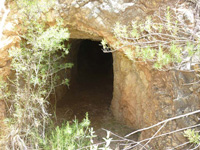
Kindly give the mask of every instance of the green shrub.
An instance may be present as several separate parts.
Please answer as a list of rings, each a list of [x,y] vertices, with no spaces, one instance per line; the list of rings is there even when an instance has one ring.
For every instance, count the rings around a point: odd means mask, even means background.
[[[69,122],[65,123],[63,123],[61,127],[57,126],[55,129],[48,133],[48,131],[45,140],[39,140],[41,141],[40,146],[42,149],[49,150],[74,150],[89,146],[92,144],[93,144],[93,138],[97,136],[94,134],[93,128],[89,128],[90,122],[88,118],[88,114],[86,114],[86,118],[81,122],[79,124],[78,120],[75,119],[71,125]]]
[[[186,23],[184,25],[184,20],[181,20],[179,14],[175,8],[166,7],[163,11],[163,16],[156,15],[148,17],[144,20],[140,21],[132,21],[131,25],[127,26],[128,25],[123,25],[117,22],[113,28],[113,32],[118,42],[115,43],[109,48],[106,40],[102,40],[102,44],[105,51],[110,52],[114,51],[119,50],[123,51],[126,56],[131,60],[136,61],[150,62],[154,68],[159,69],[169,69],[173,68],[178,69],[186,64],[188,60],[192,60],[194,56],[198,64],[200,59],[199,38],[200,40],[199,32],[194,33]],[[199,24],[194,24],[195,28],[199,28]]]
[[[184,136],[188,138],[189,142],[192,144],[199,145],[200,143],[200,137],[199,133],[194,130],[189,129],[184,131]]]
[[[50,115],[47,110],[49,104],[48,99],[55,87],[61,84],[68,84],[67,79],[61,82],[58,82],[59,76],[56,74],[61,70],[73,67],[71,63],[61,63],[63,58],[68,54],[68,47],[65,46],[64,42],[69,39],[69,33],[67,28],[62,27],[62,20],[57,20],[56,25],[50,27],[45,24],[45,20],[41,20],[41,15],[50,9],[48,3],[43,3],[47,5],[42,5],[40,4],[46,1],[40,1],[36,0],[32,1],[24,0],[16,0],[16,2],[19,7],[20,16],[22,17],[23,24],[21,24],[22,30],[20,47],[18,48],[14,47],[9,50],[9,54],[12,59],[11,68],[13,70],[14,76],[9,79],[10,83],[9,87],[1,86],[1,95],[7,105],[7,116],[5,123],[8,128],[8,133],[4,139],[7,149],[39,149],[39,142],[36,135],[40,135],[43,140],[45,141],[46,129],[50,121]]]

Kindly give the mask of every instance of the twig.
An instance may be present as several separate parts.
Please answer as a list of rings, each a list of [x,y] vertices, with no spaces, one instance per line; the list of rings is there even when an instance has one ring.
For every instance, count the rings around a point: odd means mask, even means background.
[[[167,123],[166,121],[156,132],[148,141],[149,142],[145,143],[145,144],[140,150],[144,149],[142,148],[149,144],[152,139],[156,136]]]
[[[146,130],[153,128],[166,122],[167,122],[181,118],[192,115],[199,113],[200,113],[200,110],[196,110],[198,111],[195,111],[181,115],[170,118],[157,123],[158,124],[155,124],[151,126],[137,130],[131,133],[130,133],[124,137],[128,137],[136,133]]]

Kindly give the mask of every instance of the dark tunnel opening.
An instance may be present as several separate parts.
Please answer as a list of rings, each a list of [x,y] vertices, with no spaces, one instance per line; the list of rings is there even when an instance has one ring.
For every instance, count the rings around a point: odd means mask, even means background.
[[[112,63],[113,65],[112,53],[105,53],[102,51],[102,47],[98,41],[84,40],[80,43],[80,46],[77,57],[77,79],[80,85],[81,84],[85,85],[97,86],[100,88],[105,88],[109,86],[112,88],[113,80],[113,68]]]
[[[57,109],[56,109],[58,121],[61,122],[68,120],[72,120],[76,117],[80,122],[85,116],[87,111],[90,119],[94,128],[100,128],[102,123],[103,123],[106,116],[113,118],[112,114],[110,110],[110,106],[112,98],[113,90],[113,62],[112,53],[104,53],[101,46],[99,41],[83,40],[73,40],[71,43],[71,47],[69,53],[71,53],[72,63],[74,63],[74,67],[71,71],[70,83],[70,87],[63,95],[61,101],[57,101]]]
[[[113,60],[112,53],[105,53],[102,51],[102,47],[98,41],[84,40],[70,40],[71,46],[68,57],[65,61],[71,62],[75,65],[68,73],[70,76],[70,85],[69,89],[65,87],[66,88],[60,88],[56,91],[60,94],[55,94],[62,99],[57,101],[56,110],[56,122],[59,126],[64,122],[68,121],[72,122],[76,118],[80,123],[85,117],[87,111],[91,122],[91,127],[93,127],[95,132],[98,137],[95,141],[100,142],[102,138],[106,136],[102,128],[109,130],[121,136],[123,136],[132,131],[133,130],[122,123],[124,122],[115,120],[110,108],[112,97],[113,99],[113,81],[114,77],[113,68]],[[65,76],[67,74],[63,73],[61,75]]]

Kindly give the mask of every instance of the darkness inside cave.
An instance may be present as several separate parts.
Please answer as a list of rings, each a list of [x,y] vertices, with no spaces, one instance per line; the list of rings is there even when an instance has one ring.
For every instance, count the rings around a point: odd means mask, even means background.
[[[68,120],[72,120],[76,117],[80,122],[85,116],[87,111],[89,115],[89,119],[92,121],[92,126],[97,128],[101,126],[104,121],[105,117],[112,114],[110,111],[110,106],[112,98],[113,88],[113,62],[112,53],[104,53],[101,46],[99,41],[83,40],[72,40],[71,44],[70,53],[70,57],[74,65],[73,69],[71,71],[70,84],[70,88],[66,92],[61,100],[57,102],[57,109],[56,109],[58,121],[61,122]]]
[[[113,61],[112,57],[112,53],[105,53],[101,50],[103,49],[101,45],[100,46],[100,42],[96,41],[87,40],[84,40],[80,43],[80,47],[77,56],[77,79],[80,85],[82,86],[82,84],[85,85],[98,86],[98,88],[105,88],[109,86],[111,89],[113,85],[113,67],[112,65]]]

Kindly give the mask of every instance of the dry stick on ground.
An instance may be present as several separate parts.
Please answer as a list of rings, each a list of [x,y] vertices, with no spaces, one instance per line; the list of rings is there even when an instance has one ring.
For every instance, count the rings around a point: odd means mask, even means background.
[[[131,133],[130,133],[124,137],[128,137],[136,133],[150,129],[158,126],[166,122],[172,121],[173,120],[177,120],[177,119],[189,116],[199,113],[200,113],[200,110],[197,110],[195,111],[181,115],[170,118],[157,123],[158,124],[155,124],[151,126],[137,130]]]
[[[156,132],[148,141],[146,144],[145,142],[145,145],[139,150],[141,150],[147,145],[149,144],[147,143],[150,143],[153,138],[158,134],[167,123],[166,121]]]
[[[107,132],[109,131],[111,134],[118,138],[124,140],[122,141],[131,142],[130,144],[134,144],[132,143],[142,146],[140,147],[144,147],[146,149],[141,143],[142,142],[137,142],[133,140],[128,139],[124,137],[122,137],[110,131],[103,128],[101,129]],[[128,145],[126,144],[125,144],[126,146]]]
[[[152,137],[144,139],[145,140],[137,141],[139,142],[129,139],[128,139],[124,137],[122,137],[116,134],[111,132],[111,134],[112,134],[117,137],[123,140],[114,140],[111,142],[130,142],[127,144],[128,143],[124,144],[120,144],[125,146],[127,147],[123,150],[129,150],[139,145],[140,146],[144,149],[146,149],[145,147],[151,140],[162,137],[168,135],[178,132],[193,128],[198,127],[200,126],[200,124],[195,125],[183,128],[169,132],[159,135],[156,136],[157,133],[166,125],[168,121],[165,122],[161,124],[163,124]],[[184,143],[183,143],[173,148],[174,149],[178,148],[179,147],[183,146],[190,143],[191,142],[186,142]],[[104,142],[100,143],[97,143],[97,145],[101,145],[106,143]],[[184,117],[187,116],[189,116],[191,113],[187,114],[185,114]],[[142,143],[144,142],[148,142],[144,145]],[[104,131],[108,131],[109,130],[103,129]],[[129,145],[129,146],[126,145],[130,144]]]
[[[150,139],[152,140],[153,139],[162,137],[168,135],[178,132],[193,128],[198,127],[200,126],[200,124],[198,124],[196,125],[187,127],[176,130],[169,132],[153,137],[155,138],[150,137],[152,138],[148,138],[140,141],[137,143],[142,143],[148,141]],[[183,145],[187,145],[184,143],[177,146],[178,147],[179,147]],[[186,143],[188,144],[187,141]],[[133,144],[135,144],[134,142]]]
[[[188,144],[190,144],[190,142],[187,142],[183,143],[179,145],[178,145],[172,149],[176,149],[180,147],[184,146]]]
[[[151,140],[155,138],[156,136],[162,129],[167,123],[166,121],[156,132],[152,137],[148,139],[148,141],[142,146],[143,147],[139,149],[142,150],[144,147],[146,150],[145,146],[147,146],[151,141]],[[137,146],[138,144],[134,145],[130,147],[128,147],[124,150],[128,150],[133,148]],[[140,140],[138,143],[141,144]]]

